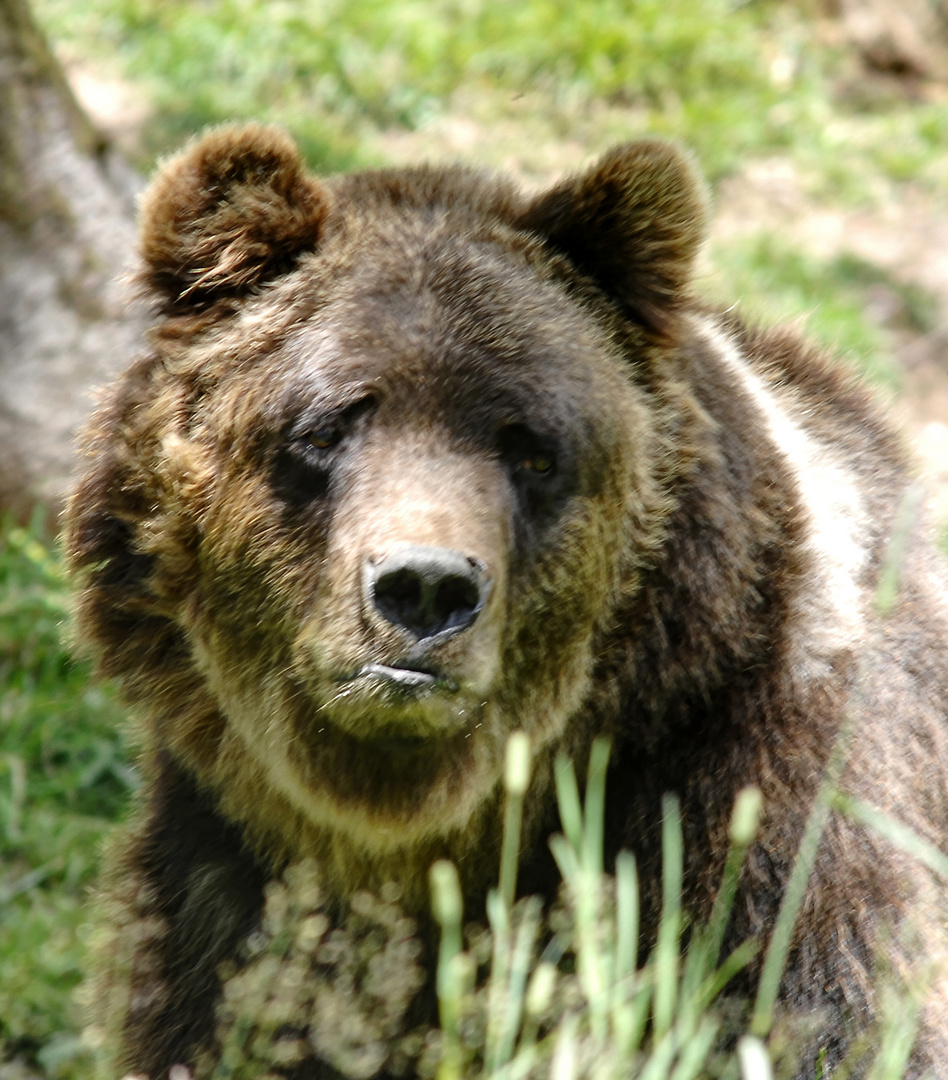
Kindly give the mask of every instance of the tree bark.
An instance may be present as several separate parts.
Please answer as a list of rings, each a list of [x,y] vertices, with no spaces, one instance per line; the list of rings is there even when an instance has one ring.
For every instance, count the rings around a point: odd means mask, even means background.
[[[55,513],[66,492],[73,459],[73,434],[91,407],[91,388],[105,381],[132,353],[141,328],[141,316],[133,312],[117,280],[135,253],[134,202],[138,181],[83,113],[25,0],[0,0],[0,507],[25,512],[38,501]]]

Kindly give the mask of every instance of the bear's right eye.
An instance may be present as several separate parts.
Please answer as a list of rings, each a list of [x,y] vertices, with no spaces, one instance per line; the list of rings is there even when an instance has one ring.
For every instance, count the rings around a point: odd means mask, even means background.
[[[333,425],[327,425],[309,431],[304,435],[303,440],[308,447],[319,451],[331,449],[341,441],[342,433],[340,427]]]
[[[375,403],[374,395],[366,395],[342,409],[327,416],[310,418],[308,424],[301,420],[296,426],[294,437],[297,446],[304,451],[315,451],[319,453],[331,450],[343,442],[365,414],[371,410]]]
[[[299,508],[310,507],[328,494],[334,473],[338,472],[345,456],[346,447],[357,433],[364,419],[370,414],[376,403],[375,395],[367,394],[342,408],[316,415],[312,412],[301,412],[284,433],[273,455],[271,469],[271,484],[275,492],[289,504]]]

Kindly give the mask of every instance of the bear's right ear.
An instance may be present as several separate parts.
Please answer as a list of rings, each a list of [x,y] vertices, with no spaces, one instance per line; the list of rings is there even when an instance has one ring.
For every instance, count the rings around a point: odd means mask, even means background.
[[[309,175],[293,142],[278,129],[251,124],[217,128],[202,136],[165,164],[143,196],[141,207],[141,250],[145,265],[141,278],[147,289],[158,296],[167,314],[204,309],[217,299],[241,297],[262,282],[287,272],[302,254],[316,248],[329,200],[320,182]]]

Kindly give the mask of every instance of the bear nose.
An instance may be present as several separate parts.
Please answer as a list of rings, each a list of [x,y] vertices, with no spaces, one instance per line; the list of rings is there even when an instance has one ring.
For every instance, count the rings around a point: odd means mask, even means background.
[[[484,606],[491,587],[485,566],[481,561],[454,550],[417,545],[405,545],[377,562],[369,560],[365,568],[365,583],[369,601],[380,615],[395,626],[407,630],[418,639],[452,636],[464,630],[473,623]]]

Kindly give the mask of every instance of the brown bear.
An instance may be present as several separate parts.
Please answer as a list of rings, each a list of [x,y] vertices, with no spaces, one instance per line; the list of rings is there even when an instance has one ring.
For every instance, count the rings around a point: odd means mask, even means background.
[[[720,878],[735,793],[752,783],[763,792],[763,827],[745,868],[730,936],[769,935],[808,813],[843,721],[857,725],[842,789],[894,815],[935,845],[948,840],[948,595],[935,550],[913,525],[901,559],[898,603],[883,616],[873,598],[911,477],[897,438],[861,389],[791,332],[754,330],[695,301],[690,282],[705,230],[704,188],[682,152],[652,139],[617,148],[584,173],[536,195],[469,169],[419,167],[315,179],[283,133],[250,125],[213,130],[164,166],[142,202],[142,284],[155,308],[148,348],[110,390],[86,431],[83,463],[67,517],[67,555],[79,583],[77,631],[139,714],[144,795],[138,819],[111,856],[115,918],[142,930],[127,971],[120,1062],[157,1080],[196,1056],[212,1036],[222,962],[236,959],[260,920],[264,885],[297,858],[313,859],[331,907],[392,880],[425,929],[430,863],[453,859],[472,915],[497,873],[505,743],[515,729],[528,733],[536,756],[525,819],[520,888],[549,895],[557,888],[546,839],[558,826],[551,762],[564,750],[582,773],[594,737],[611,737],[605,856],[629,848],[640,864],[646,943],[660,909],[660,800],[676,792],[686,832],[685,903],[697,918],[708,913]],[[871,832],[838,814],[831,820],[810,882],[782,990],[783,1001],[818,1018],[800,1076],[831,1065],[874,1015],[873,970],[879,952],[914,977],[910,937],[923,941],[926,966],[945,955],[945,911],[929,871]],[[928,969],[931,990],[914,1071],[948,1068],[948,983]],[[333,1075],[316,1058],[295,1076]]]

